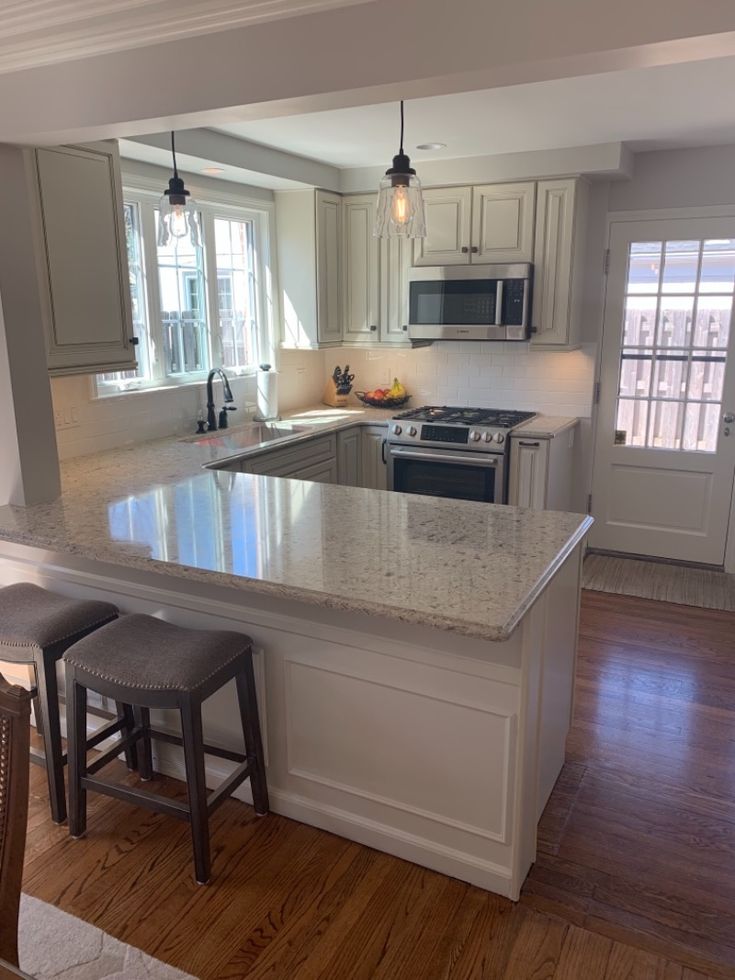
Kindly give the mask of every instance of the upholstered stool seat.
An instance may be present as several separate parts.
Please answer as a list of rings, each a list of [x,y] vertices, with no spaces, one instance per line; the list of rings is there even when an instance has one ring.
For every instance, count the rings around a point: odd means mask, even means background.
[[[37,724],[44,740],[44,753],[32,749],[31,760],[47,768],[51,812],[55,822],[62,822],[66,817],[66,803],[63,769],[65,762],[60,729],[56,665],[70,645],[117,617],[118,611],[114,605],[102,601],[73,599],[53,593],[30,583],[19,583],[0,589],[0,661],[34,666],[37,692],[36,707]]]
[[[121,617],[70,647],[65,654],[70,747],[69,759],[70,833],[76,838],[86,833],[86,791],[95,791],[182,818],[191,823],[197,882],[207,882],[210,876],[209,814],[249,777],[256,814],[266,814],[269,807],[252,660],[252,641],[245,635],[229,631],[203,631],[183,628],[150,616],[135,614]],[[92,778],[124,748],[143,747],[137,755],[140,777],[148,780],[152,775],[151,740],[159,740],[183,746],[187,779],[188,805],[157,794]],[[235,680],[245,745],[245,754],[206,744],[202,735],[201,703],[231,680]],[[133,707],[134,724],[122,721],[111,728],[122,732],[122,741],[88,764],[84,728],[88,689]],[[205,780],[205,753],[239,763],[230,776],[208,797]],[[182,737],[150,727],[150,709],[176,709],[180,713]]]

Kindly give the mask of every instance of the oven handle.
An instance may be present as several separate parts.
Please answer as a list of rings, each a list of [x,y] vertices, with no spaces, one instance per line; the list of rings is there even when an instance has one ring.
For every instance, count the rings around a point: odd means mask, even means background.
[[[398,457],[438,462],[451,464],[454,463],[469,463],[480,466],[487,467],[495,467],[498,463],[498,458],[481,454],[473,455],[445,454],[438,454],[427,452],[414,451],[390,447],[390,455],[394,457]]]

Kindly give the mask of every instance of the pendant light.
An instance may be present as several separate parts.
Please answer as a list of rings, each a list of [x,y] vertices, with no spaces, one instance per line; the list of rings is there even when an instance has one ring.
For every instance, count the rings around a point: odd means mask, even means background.
[[[171,147],[173,163],[173,176],[169,181],[168,189],[163,193],[159,203],[158,246],[168,246],[188,237],[193,247],[201,246],[199,218],[195,203],[178,174],[175,149],[175,134],[171,131]]]
[[[422,238],[426,236],[426,230],[423,199],[420,182],[403,149],[404,127],[404,101],[400,101],[400,145],[399,152],[393,159],[392,167],[388,169],[380,184],[374,232],[374,237],[385,238]]]

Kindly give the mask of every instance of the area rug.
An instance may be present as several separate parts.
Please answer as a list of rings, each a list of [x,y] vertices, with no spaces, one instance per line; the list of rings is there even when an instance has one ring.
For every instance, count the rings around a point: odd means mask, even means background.
[[[658,562],[594,554],[588,554],[583,565],[583,588],[595,591],[638,597],[719,610],[735,611],[735,575],[718,571],[695,568]]]
[[[118,940],[99,929],[55,907],[30,896],[22,895],[19,932],[19,959],[22,970],[38,980],[195,980],[197,979],[149,956],[141,951]]]

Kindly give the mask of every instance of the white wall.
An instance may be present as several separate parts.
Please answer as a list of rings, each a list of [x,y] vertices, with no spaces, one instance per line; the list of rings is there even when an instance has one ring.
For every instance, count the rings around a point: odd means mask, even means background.
[[[635,154],[632,180],[611,183],[609,191],[609,211],[614,212],[628,210],[641,210],[735,204],[735,145],[727,145],[674,150],[666,150]]]

